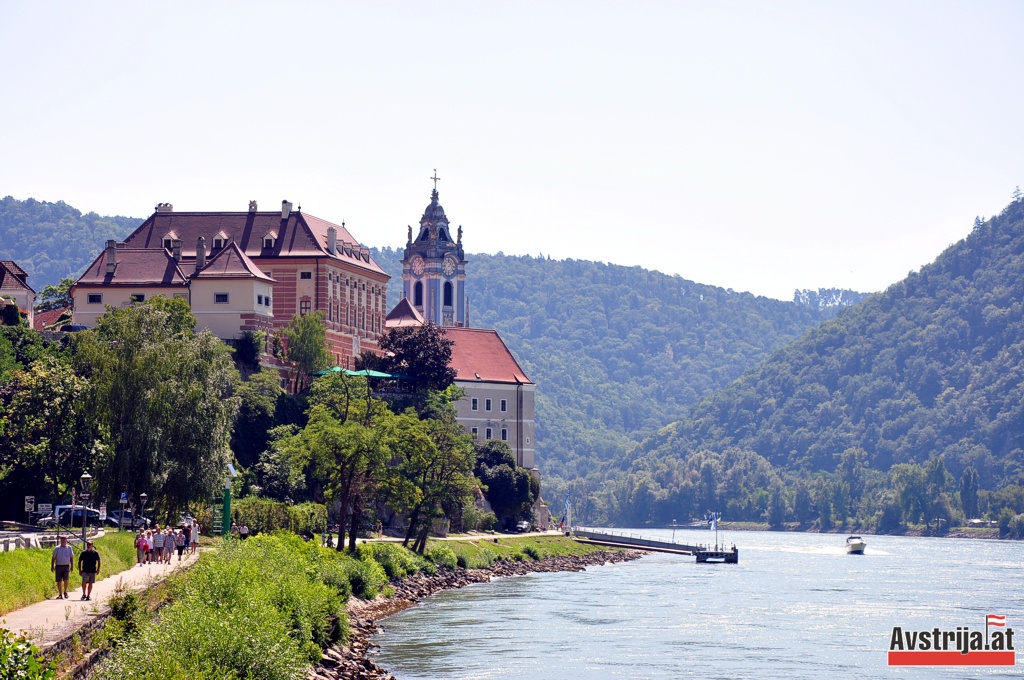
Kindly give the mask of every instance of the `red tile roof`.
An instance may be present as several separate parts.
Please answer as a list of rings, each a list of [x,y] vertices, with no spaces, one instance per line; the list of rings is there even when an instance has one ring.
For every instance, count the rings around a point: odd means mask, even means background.
[[[194,259],[197,239],[203,236],[209,249],[215,236],[236,242],[242,252],[251,258],[268,257],[330,257],[379,274],[385,274],[365,250],[365,257],[354,237],[346,228],[298,211],[292,211],[286,220],[281,220],[281,212],[176,212],[166,211],[154,213],[124,241],[129,247],[156,249],[162,248],[165,236],[182,240],[182,259]],[[337,231],[337,253],[332,255],[327,252],[327,229],[333,226]],[[263,238],[270,233],[276,234],[274,248],[263,248]]]
[[[422,326],[425,322],[424,317],[409,303],[408,298],[403,298],[387,315],[385,321],[385,326],[389,328],[393,327],[414,326]]]
[[[256,278],[270,282],[274,281],[258,268],[238,247],[236,243],[232,241],[209,260],[203,269],[192,277],[204,279],[211,278]]]
[[[27,275],[14,261],[2,260],[0,263],[0,290],[26,290],[34,294],[36,292],[26,283]]]
[[[44,311],[37,311],[34,316],[33,325],[34,330],[39,331],[45,330],[46,328],[54,325],[60,317],[66,314],[70,317],[71,311],[71,307],[61,307],[56,309]]]
[[[450,366],[457,371],[457,381],[472,381],[533,384],[495,330],[471,328],[445,328],[447,337],[454,341]]]
[[[173,286],[185,286],[187,282],[186,277],[169,252],[162,248],[133,248],[118,244],[116,248],[116,266],[113,274],[106,274],[106,249],[102,250],[98,256],[77,281],[75,285],[119,285],[142,286],[146,285]]]

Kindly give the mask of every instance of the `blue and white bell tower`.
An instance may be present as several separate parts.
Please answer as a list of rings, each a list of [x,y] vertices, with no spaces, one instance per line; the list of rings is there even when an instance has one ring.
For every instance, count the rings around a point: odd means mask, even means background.
[[[462,242],[462,227],[458,227],[456,239],[452,238],[448,220],[439,202],[436,183],[439,179],[435,171],[431,200],[421,219],[418,233],[414,239],[413,229],[410,225],[403,260],[403,295],[427,320],[444,327],[467,327],[465,277],[465,260]]]

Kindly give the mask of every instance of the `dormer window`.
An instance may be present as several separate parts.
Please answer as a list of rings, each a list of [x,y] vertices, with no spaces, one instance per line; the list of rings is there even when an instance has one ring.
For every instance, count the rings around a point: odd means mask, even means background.
[[[177,234],[173,230],[164,235],[162,239],[162,247],[168,250],[173,250],[173,242],[178,238]]]
[[[224,239],[219,237],[215,237],[212,242],[212,247],[215,249],[222,249],[224,246]]]
[[[269,232],[264,236],[263,241],[263,249],[271,249],[275,247],[276,240],[277,236],[276,232]]]
[[[168,250],[172,249],[172,239],[168,237],[163,239],[163,247]]]

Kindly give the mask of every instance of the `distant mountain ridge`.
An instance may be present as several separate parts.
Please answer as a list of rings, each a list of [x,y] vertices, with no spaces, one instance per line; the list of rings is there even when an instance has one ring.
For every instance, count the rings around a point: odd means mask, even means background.
[[[29,274],[28,284],[38,293],[47,285],[55,285],[64,277],[76,277],[96,256],[107,239],[121,240],[142,222],[142,218],[118,216],[100,216],[94,212],[84,213],[62,201],[54,202],[38,201],[31,198],[22,201],[6,195],[0,202],[0,259],[13,259]]]

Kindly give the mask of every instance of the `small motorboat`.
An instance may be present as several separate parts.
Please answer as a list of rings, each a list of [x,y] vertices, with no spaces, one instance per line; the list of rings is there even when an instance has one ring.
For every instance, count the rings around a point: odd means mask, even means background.
[[[846,541],[846,554],[863,555],[866,547],[866,544],[860,536],[849,536]]]

